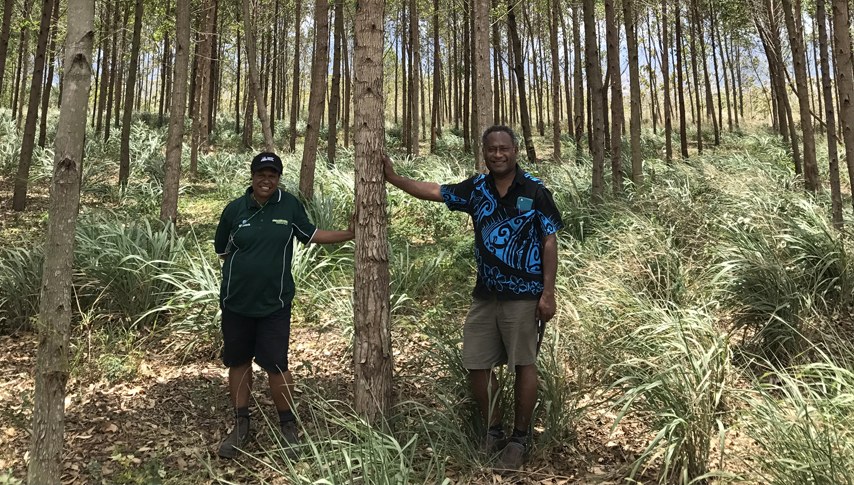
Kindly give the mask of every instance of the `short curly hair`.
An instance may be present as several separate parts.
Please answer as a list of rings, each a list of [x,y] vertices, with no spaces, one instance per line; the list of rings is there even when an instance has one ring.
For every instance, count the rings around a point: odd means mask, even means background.
[[[486,140],[489,134],[496,132],[503,132],[507,133],[510,137],[512,141],[514,147],[518,148],[519,146],[518,139],[515,132],[507,126],[503,125],[493,125],[485,130],[483,133],[481,142],[483,147],[487,146],[486,145]]]

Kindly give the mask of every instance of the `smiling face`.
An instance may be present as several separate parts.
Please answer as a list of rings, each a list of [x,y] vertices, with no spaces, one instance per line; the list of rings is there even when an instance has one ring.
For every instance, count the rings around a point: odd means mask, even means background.
[[[516,167],[516,157],[518,153],[518,147],[514,146],[511,136],[507,133],[503,131],[495,131],[488,134],[484,146],[484,157],[487,167],[493,176],[500,177],[509,175],[515,173]]]
[[[280,174],[272,168],[266,167],[252,173],[252,185],[253,193],[257,202],[263,205],[278,188]]]

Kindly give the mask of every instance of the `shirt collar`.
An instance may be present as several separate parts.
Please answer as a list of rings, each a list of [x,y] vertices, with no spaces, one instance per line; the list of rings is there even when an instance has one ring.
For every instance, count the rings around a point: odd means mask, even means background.
[[[509,193],[517,186],[521,186],[525,181],[525,172],[517,163],[515,175],[513,180],[508,188],[507,193]],[[490,187],[496,194],[498,193],[494,178],[491,172],[486,174],[485,178],[487,182]]]
[[[253,192],[252,186],[249,186],[245,192],[245,197],[247,205],[247,208],[257,208],[257,205],[251,196],[250,196]],[[282,192],[281,188],[277,188],[277,191],[270,198],[267,203],[270,204],[275,204],[280,202],[282,198]]]

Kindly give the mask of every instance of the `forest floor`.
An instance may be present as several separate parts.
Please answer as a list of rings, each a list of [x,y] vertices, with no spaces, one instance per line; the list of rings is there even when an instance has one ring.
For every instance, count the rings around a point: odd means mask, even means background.
[[[84,353],[76,375],[69,382],[66,403],[65,447],[62,482],[66,484],[106,483],[280,483],[285,480],[257,450],[273,446],[258,411],[274,422],[273,408],[262,369],[255,367],[255,441],[247,454],[231,461],[216,457],[217,447],[229,430],[231,409],[226,389],[227,370],[204,349],[190,356],[139,349],[134,377],[114,384],[98,372],[88,373],[87,360],[98,358]],[[534,449],[523,471],[505,478],[495,474],[485,465],[478,475],[459,476],[450,463],[445,474],[451,483],[620,484],[634,458],[650,437],[636,420],[624,419],[612,434],[613,414],[595,410],[579,420],[574,442],[546,450]],[[0,434],[0,470],[10,470],[14,477],[24,479],[28,460],[37,340],[33,334],[0,337]],[[344,342],[315,327],[296,327],[292,336],[291,357],[300,395],[305,385],[329,398],[352,402],[352,363]],[[430,402],[430,398],[416,381],[397,379],[397,399]],[[406,362],[423,350],[417,337],[404,339],[398,335],[396,362]],[[300,419],[311,419],[303,408]]]

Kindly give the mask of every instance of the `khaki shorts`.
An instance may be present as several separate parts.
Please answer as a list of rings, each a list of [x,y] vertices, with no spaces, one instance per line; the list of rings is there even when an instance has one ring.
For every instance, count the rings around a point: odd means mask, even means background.
[[[495,298],[486,300],[474,298],[464,325],[463,364],[466,369],[491,369],[496,366],[507,364],[509,372],[515,373],[515,367],[536,363],[538,334],[535,313],[539,300],[510,300],[502,301]]]

